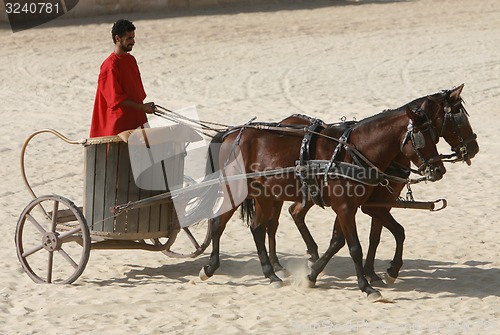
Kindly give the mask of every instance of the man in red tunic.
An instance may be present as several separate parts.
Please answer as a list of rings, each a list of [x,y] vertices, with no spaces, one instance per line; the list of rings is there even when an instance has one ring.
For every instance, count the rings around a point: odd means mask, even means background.
[[[101,65],[98,81],[90,132],[90,137],[110,136],[119,134],[120,132],[144,126],[147,122],[146,113],[153,113],[155,109],[154,103],[143,103],[146,96],[136,59],[130,53],[135,43],[135,27],[129,20],[118,20],[112,27],[112,36],[115,46],[115,50]]]

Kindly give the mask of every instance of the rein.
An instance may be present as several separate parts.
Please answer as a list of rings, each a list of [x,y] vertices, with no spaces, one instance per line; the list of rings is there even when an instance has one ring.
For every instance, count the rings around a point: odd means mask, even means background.
[[[371,168],[376,169],[377,173],[384,177],[388,182],[391,181],[398,183],[402,183],[405,184],[409,183],[413,184],[421,182],[426,180],[426,177],[422,177],[414,179],[412,178],[403,178],[391,175],[386,173],[382,171],[362,154],[359,150],[357,150],[355,146],[348,142],[342,139],[338,139],[318,132],[310,131],[312,133],[319,136],[338,142],[338,143],[347,147],[359,158]]]
[[[231,127],[227,125],[222,124],[208,121],[204,121],[196,120],[189,118],[178,113],[163,107],[159,105],[155,105],[155,110],[153,114],[167,120],[185,125],[193,128],[198,130],[199,132],[208,137],[213,137],[213,135],[206,132],[206,131],[221,132],[225,131]],[[158,110],[158,108],[164,110],[162,111]],[[213,126],[221,127],[222,128],[217,128]],[[172,113],[172,116],[168,115]]]
[[[388,174],[382,171],[368,159],[353,145],[342,138],[335,138],[310,129],[306,126],[301,126],[285,125],[277,123],[250,123],[251,121],[241,126],[231,126],[215,122],[195,120],[187,117],[163,107],[159,105],[155,105],[155,115],[173,122],[176,122],[193,128],[209,138],[214,136],[206,131],[218,132],[241,131],[247,128],[296,135],[303,135],[309,133],[334,141],[348,148],[350,152],[360,159],[371,168],[375,170],[379,175],[384,177],[386,181],[383,185],[388,185],[389,181],[406,184],[413,184],[428,180],[426,177],[414,178],[403,178]],[[436,161],[451,158],[457,154],[445,155],[441,154],[425,162],[430,164]],[[411,169],[411,171],[420,175],[421,169],[417,170]],[[158,108],[163,110],[162,112]]]

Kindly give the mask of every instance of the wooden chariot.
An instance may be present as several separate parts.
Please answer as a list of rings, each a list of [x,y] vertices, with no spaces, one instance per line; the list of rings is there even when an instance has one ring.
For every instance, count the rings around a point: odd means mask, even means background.
[[[210,243],[210,224],[206,222],[193,226],[181,228],[172,199],[167,197],[148,206],[125,211],[117,215],[113,210],[114,206],[152,197],[164,193],[174,186],[178,187],[195,182],[184,174],[184,156],[187,143],[201,139],[200,134],[175,131],[176,139],[168,142],[168,151],[176,154],[156,164],[163,173],[163,180],[150,181],[161,185],[156,189],[138,187],[135,181],[130,156],[130,146],[126,142],[129,134],[72,141],[54,130],[44,129],[34,133],[25,141],[21,154],[21,170],[26,186],[34,198],[23,210],[17,223],[15,238],[17,254],[23,268],[30,278],[38,283],[55,283],[68,284],[74,282],[83,272],[88,261],[91,249],[137,249],[162,252],[171,257],[195,257],[203,253]],[[71,144],[81,144],[84,148],[84,202],[82,207],[77,206],[70,199],[55,194],[40,196],[36,195],[27,180],[24,163],[26,147],[33,137],[43,133],[50,133]],[[175,241],[181,241],[182,245],[173,247]],[[145,178],[154,178],[146,175]],[[179,137],[179,133],[185,134]]]

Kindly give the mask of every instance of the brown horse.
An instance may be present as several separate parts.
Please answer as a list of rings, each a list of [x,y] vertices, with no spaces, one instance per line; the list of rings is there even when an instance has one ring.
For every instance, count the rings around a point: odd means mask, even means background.
[[[470,161],[477,153],[479,149],[475,134],[472,129],[460,95],[464,85],[462,84],[456,88],[416,99],[407,105],[412,106],[425,104],[428,114],[439,131],[439,136],[444,138],[456,155],[456,161],[463,161],[470,165]],[[382,226],[386,227],[394,236],[396,243],[395,253],[386,274],[386,280],[391,283],[398,277],[399,271],[403,264],[402,255],[405,236],[404,229],[394,218],[390,213],[391,207],[372,207],[369,203],[391,203],[398,198],[405,184],[390,182],[391,193],[387,187],[379,186],[375,188],[367,202],[361,207],[362,211],[372,217],[369,248],[367,254],[364,268],[365,276],[372,282],[382,279],[374,271],[374,261],[377,247],[380,241]],[[289,210],[307,246],[307,251],[310,256],[310,261],[314,262],[319,258],[318,247],[305,224],[305,216],[314,203],[308,201],[304,208],[300,202],[296,202],[290,206]],[[274,222],[268,226],[269,248],[269,257],[275,271],[283,270],[276,254],[276,241],[275,237],[278,224],[278,217]],[[400,174],[404,176],[410,173],[410,161],[401,154],[395,159],[395,163],[386,172],[392,174]],[[307,124],[309,120],[298,117],[284,119],[283,124]]]
[[[278,171],[282,168],[295,167],[304,134],[299,135],[282,131],[268,131],[248,125],[237,132],[231,132],[223,136],[216,136],[212,142],[221,141],[216,168],[225,166],[237,147],[243,156],[244,170],[250,176],[247,180],[249,193],[242,207],[250,209],[253,201],[255,208],[251,229],[264,275],[274,283],[281,283],[281,279],[276,275],[270,262],[265,245],[265,233],[267,228],[278,216],[283,201],[300,201],[302,197],[299,178],[295,174],[285,173],[274,175],[256,176],[257,172]],[[378,182],[386,182],[389,177],[383,173],[400,152],[427,173],[429,180],[439,180],[445,172],[444,164],[437,158],[436,139],[432,135],[435,130],[426,113],[420,109],[412,110],[406,107],[395,110],[386,111],[358,122],[352,129],[349,137],[343,135],[344,127],[331,126],[321,131],[316,141],[314,155],[317,160],[332,161],[340,136],[341,149],[335,156],[335,162],[353,163],[362,161],[379,175]],[[362,252],[356,229],[355,215],[357,210],[369,197],[375,184],[366,184],[347,178],[329,176],[318,178],[321,192],[325,203],[334,210],[337,215],[339,226],[326,253],[317,261],[308,279],[315,283],[316,277],[337,249],[337,239],[335,235],[341,235],[348,243],[351,256],[354,261],[359,287],[371,299],[377,299],[381,297],[380,293],[370,286],[364,275],[362,263]],[[200,278],[204,280],[212,276],[220,264],[219,258],[220,238],[228,221],[242,202],[229,203],[228,197],[224,197],[222,208],[227,208],[212,220],[212,250],[209,262],[200,272]],[[324,173],[328,174],[330,170],[326,168]]]

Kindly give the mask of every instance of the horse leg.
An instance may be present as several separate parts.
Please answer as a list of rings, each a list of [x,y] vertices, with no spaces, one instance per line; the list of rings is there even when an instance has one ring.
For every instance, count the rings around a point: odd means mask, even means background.
[[[212,219],[212,225],[211,234],[212,242],[211,240],[212,251],[209,259],[209,263],[203,267],[200,271],[199,276],[201,280],[206,280],[211,277],[220,266],[220,239],[225,229],[227,223],[233,214],[236,209],[235,207],[228,212],[224,213],[221,215]]]
[[[382,227],[379,220],[374,217],[372,217],[371,229],[369,239],[369,246],[366,257],[364,268],[365,276],[371,283],[383,280],[375,273],[374,266],[374,262],[377,248],[379,244],[381,235]]]
[[[265,228],[262,224],[258,226],[250,229],[251,230],[257,250],[258,255],[261,265],[263,273],[265,277],[270,279],[270,283],[277,287],[281,287],[282,281],[275,273],[270,261],[265,245]]]
[[[265,236],[268,225],[276,221],[276,219],[279,215],[281,206],[275,207],[275,202],[271,202],[261,199],[256,199],[255,204],[255,212],[254,221],[250,227],[254,240],[264,276],[270,279],[271,283],[281,287],[282,280],[276,275],[265,245]]]
[[[362,249],[357,232],[355,219],[356,209],[355,207],[344,204],[336,207],[337,217],[339,224],[349,248],[350,255],[355,265],[355,269],[358,281],[358,286],[362,292],[366,293],[370,301],[377,301],[382,297],[379,291],[373,288],[365,277],[362,262]],[[324,265],[326,266],[326,261]]]
[[[314,287],[318,276],[324,269],[329,261],[345,244],[345,240],[344,235],[340,226],[340,222],[336,218],[334,225],[332,236],[329,246],[325,253],[315,262],[311,265],[311,271],[308,277],[309,282],[311,287]]]
[[[362,208],[363,212],[373,217],[372,218],[372,230],[370,236],[370,246],[369,248],[373,250],[367,254],[365,265],[365,276],[375,275],[380,281],[380,277],[376,276],[374,272],[374,261],[376,249],[380,240],[381,229],[382,225],[390,231],[394,237],[396,242],[396,247],[393,259],[390,266],[387,270],[387,275],[386,279],[390,284],[396,279],[403,264],[403,260],[402,258],[405,235],[404,227],[399,224],[390,213],[390,208]],[[376,242],[374,246],[372,248],[372,242]],[[373,230],[375,224],[375,232]],[[373,241],[372,238],[372,233],[373,235]]]
[[[282,265],[281,265],[277,256],[276,243],[276,234],[279,223],[279,216],[284,202],[275,202],[273,219],[272,218],[267,227],[267,233],[269,245],[269,258],[273,268],[275,272],[283,271],[286,276],[286,271]]]
[[[390,213],[388,213],[390,218],[387,222],[391,222],[391,227],[387,229],[389,229],[393,235],[396,241],[396,247],[393,259],[390,264],[390,266],[387,270],[387,274],[386,281],[392,284],[398,276],[403,263],[402,254],[403,256],[403,246],[405,238],[405,234],[404,227],[399,224],[393,217]]]
[[[310,202],[306,202],[306,207],[302,207],[301,203],[295,202],[290,206],[288,210],[294,221],[305,243],[307,248],[307,252],[310,256],[309,260],[312,264],[319,259],[318,247],[313,238],[309,230],[305,224],[305,217],[309,209],[314,205]]]
[[[371,286],[366,278],[365,279],[363,268],[362,249],[357,232],[355,219],[354,215],[355,211],[348,210],[341,213],[342,219],[340,220],[342,229],[344,233],[351,257],[355,265],[355,268],[358,281],[358,286],[362,292],[366,293],[370,301],[379,300],[381,296],[380,292],[372,287]]]

